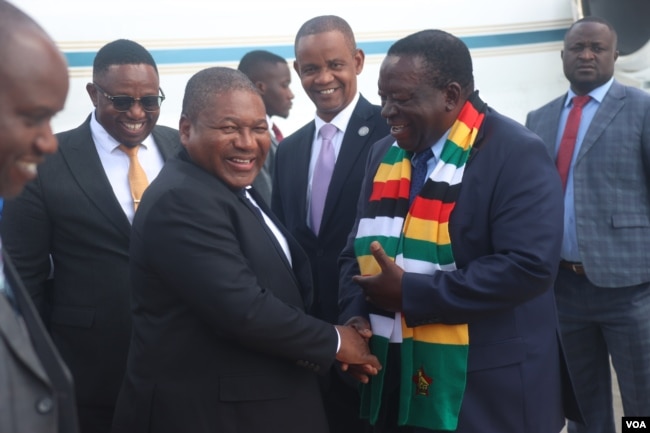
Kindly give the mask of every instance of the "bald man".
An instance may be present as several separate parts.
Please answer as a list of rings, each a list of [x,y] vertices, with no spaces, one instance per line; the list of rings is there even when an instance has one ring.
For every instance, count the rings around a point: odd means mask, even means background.
[[[0,76],[0,197],[7,199],[19,194],[26,183],[36,177],[36,168],[45,155],[56,151],[57,143],[50,126],[51,117],[63,108],[69,86],[66,60],[49,36],[29,17],[9,3],[0,0]],[[71,376],[50,339],[31,301],[7,256],[0,254],[0,357],[0,432],[23,433],[78,433],[78,427]]]

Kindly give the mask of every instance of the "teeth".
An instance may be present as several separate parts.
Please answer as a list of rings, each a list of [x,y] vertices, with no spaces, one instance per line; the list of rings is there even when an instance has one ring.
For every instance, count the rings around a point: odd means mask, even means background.
[[[404,127],[404,125],[394,125],[391,127],[391,131],[394,132],[400,132]]]
[[[144,123],[124,123],[125,127],[133,131],[137,130],[143,127]]]
[[[328,90],[323,90],[318,93],[326,95],[334,93],[335,89],[326,89]]]
[[[233,158],[233,161],[237,163],[246,164],[250,163],[252,161],[249,159],[243,159]]]
[[[33,175],[37,175],[37,164],[33,162],[18,162],[17,164],[20,168],[20,169]]]

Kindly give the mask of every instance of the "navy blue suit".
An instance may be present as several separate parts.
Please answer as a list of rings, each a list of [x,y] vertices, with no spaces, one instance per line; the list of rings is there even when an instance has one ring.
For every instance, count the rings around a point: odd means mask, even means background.
[[[560,431],[564,423],[563,382],[568,385],[559,336],[555,303],[552,287],[558,266],[562,234],[563,202],[559,176],[540,139],[517,123],[490,110],[486,116],[465,169],[461,190],[449,223],[450,237],[457,270],[429,275],[405,273],[402,282],[403,313],[409,327],[433,323],[469,324],[469,353],[467,383],[461,409],[457,432],[546,433]],[[368,313],[363,291],[350,279],[359,272],[353,249],[356,226],[341,257],[341,321]],[[359,204],[360,213],[368,201],[377,167],[394,138],[388,137],[375,145],[370,156]],[[571,387],[566,402],[573,402]]]

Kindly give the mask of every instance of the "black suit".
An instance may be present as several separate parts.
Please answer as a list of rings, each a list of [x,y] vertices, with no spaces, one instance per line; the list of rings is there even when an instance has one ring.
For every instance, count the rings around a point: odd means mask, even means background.
[[[71,371],[75,382],[81,429],[88,432],[107,431],[124,373],[131,330],[128,271],[130,224],[115,196],[92,139],[89,118],[79,128],[58,134],[59,152],[48,156],[39,169],[39,177],[29,184],[18,198],[6,201],[1,226],[4,244],[44,320],[54,342]],[[163,157],[176,152],[180,147],[178,131],[158,125],[152,134]],[[53,279],[47,279],[51,272],[50,255],[54,265]]]
[[[281,142],[277,150],[272,202],[273,211],[306,251],[311,263],[315,288],[314,304],[310,313],[331,323],[338,323],[338,258],[345,244],[356,217],[356,207],[363,178],[367,156],[373,143],[389,134],[389,127],[380,114],[380,107],[372,105],[361,95],[346,128],[327,194],[319,236],[315,235],[307,223],[307,190],[312,146],[315,134],[315,121],[310,122]],[[358,432],[361,427],[358,420],[358,397],[355,389],[342,383],[337,375],[333,373],[331,382],[323,380],[323,391],[332,431],[339,433]]]
[[[338,257],[346,243],[347,237],[354,223],[356,206],[364,174],[367,155],[373,143],[389,134],[389,127],[380,115],[380,107],[371,105],[366,99],[361,96],[346,129],[329,187],[321,224],[320,236],[316,236],[307,224],[307,195],[309,166],[315,129],[314,121],[310,122],[281,142],[277,151],[272,203],[273,211],[306,251],[309,257],[314,277],[315,293],[314,305],[311,313],[334,324],[338,321]]]
[[[297,243],[285,232],[293,260],[291,265],[267,226],[261,223],[250,203],[217,178],[195,165],[184,150],[178,159],[170,160],[146,192],[134,221],[131,250],[131,275],[133,286],[133,333],[125,382],[119,400],[113,427],[113,433],[242,432],[323,433],[328,429],[314,371],[326,371],[334,361],[337,339],[335,327],[303,313],[311,291],[309,263]]]

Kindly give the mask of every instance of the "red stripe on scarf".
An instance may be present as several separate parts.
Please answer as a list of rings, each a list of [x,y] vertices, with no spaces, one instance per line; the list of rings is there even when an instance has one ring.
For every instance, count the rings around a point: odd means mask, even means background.
[[[383,198],[387,197],[402,198],[408,199],[409,195],[409,190],[410,180],[408,179],[402,178],[399,180],[391,180],[384,182],[374,182],[372,193],[370,197],[370,201],[378,201]]]
[[[460,112],[457,120],[463,122],[468,128],[472,129],[476,127],[476,125],[481,125],[485,116],[485,113],[479,113],[476,109],[473,104],[466,104]]]
[[[448,203],[444,203],[440,200],[434,199],[427,199],[419,196],[414,202],[410,210],[410,214],[414,217],[421,219],[431,219],[433,214],[438,223],[448,223],[450,215],[454,208],[456,202]]]

